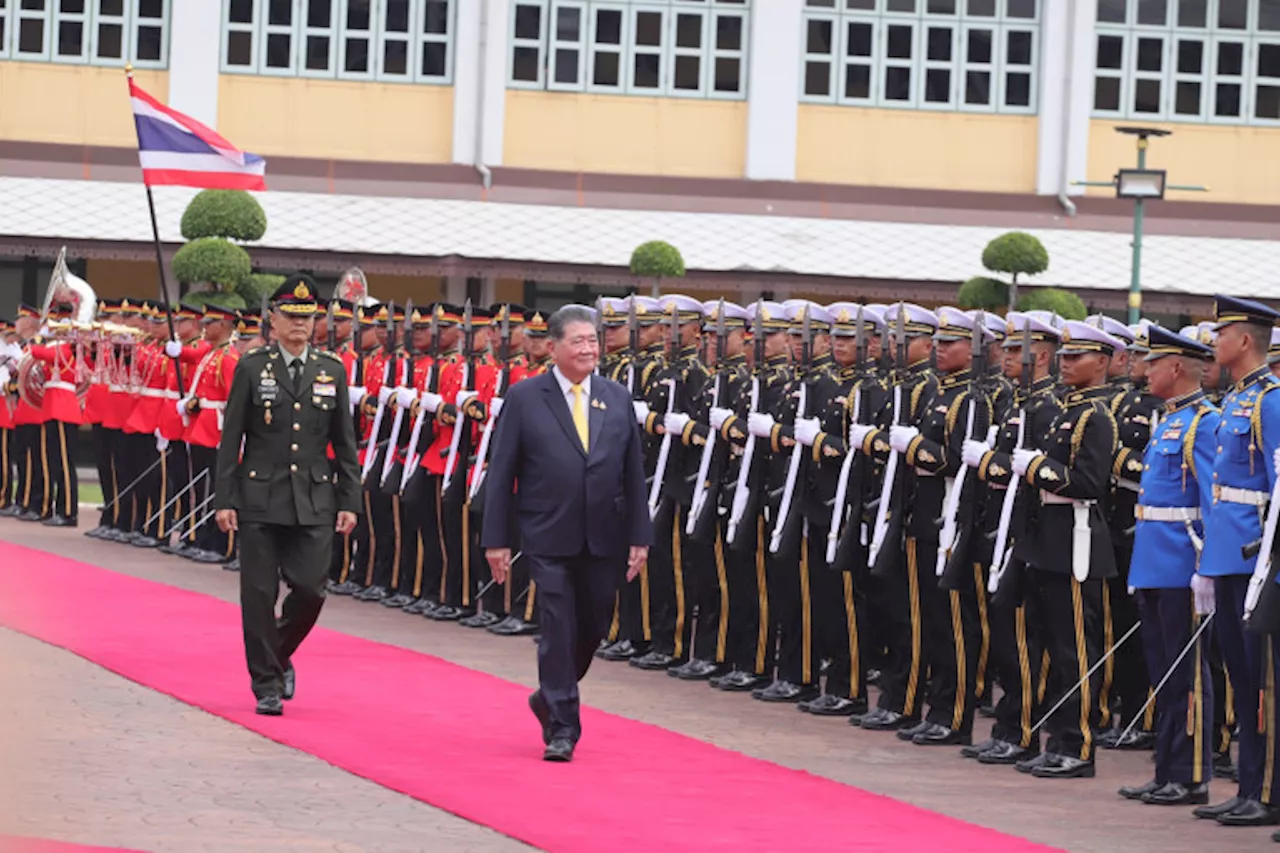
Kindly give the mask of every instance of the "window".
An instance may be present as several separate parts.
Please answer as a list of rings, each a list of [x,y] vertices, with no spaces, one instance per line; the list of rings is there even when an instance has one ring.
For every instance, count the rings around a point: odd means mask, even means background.
[[[1096,50],[1093,108],[1096,116],[1198,122],[1268,124],[1280,123],[1280,0],[1099,0],[1095,38]]]
[[[221,66],[224,71],[255,74],[410,82],[447,83],[451,82],[453,15],[455,0],[225,0]]]
[[[805,0],[802,54],[801,96],[803,101],[886,107],[1014,113],[1035,113],[1040,0]]]
[[[127,63],[149,68],[164,68],[167,62],[169,0],[0,0],[0,56],[20,60],[44,60],[63,63],[123,66]]]
[[[745,98],[748,9],[747,0],[512,0],[509,85],[522,88],[738,99]]]

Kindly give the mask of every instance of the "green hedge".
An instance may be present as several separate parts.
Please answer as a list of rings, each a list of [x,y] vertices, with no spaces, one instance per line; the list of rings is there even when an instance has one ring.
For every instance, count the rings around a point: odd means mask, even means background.
[[[1057,288],[1036,288],[1025,291],[1018,299],[1017,311],[1039,310],[1053,311],[1066,320],[1084,320],[1087,315],[1087,309],[1083,301],[1076,294]]]
[[[261,306],[262,299],[264,295],[269,299],[275,291],[285,280],[287,276],[276,274],[252,273],[236,287],[236,291],[245,301],[248,305],[256,309]]]
[[[964,282],[959,289],[957,296],[957,305],[964,309],[1002,310],[1007,307],[1009,296],[1009,285],[1002,281],[988,277],[976,276]]]
[[[633,252],[630,262],[630,270],[634,275],[647,278],[660,278],[683,277],[686,272],[684,261],[678,249],[669,243],[662,241],[649,241],[638,246]]]
[[[175,254],[172,265],[174,273],[180,282],[189,284],[208,283],[225,290],[233,290],[251,274],[252,266],[248,253],[242,248],[220,238],[206,237],[194,240],[181,247]]]
[[[183,299],[183,303],[195,307],[200,307],[206,305],[214,305],[238,311],[246,309],[246,302],[239,294],[231,291],[202,291],[187,294]]]
[[[983,251],[982,262],[985,268],[994,272],[1000,272],[1013,275],[1016,282],[1018,275],[1034,275],[1047,269],[1049,262],[1049,256],[1041,241],[1032,235],[1024,232],[1009,232],[990,241]]]
[[[267,226],[266,214],[258,202],[249,192],[234,190],[204,190],[196,195],[185,210],[181,222],[181,234],[188,240],[210,237],[220,237],[245,242],[257,241],[264,236]]]

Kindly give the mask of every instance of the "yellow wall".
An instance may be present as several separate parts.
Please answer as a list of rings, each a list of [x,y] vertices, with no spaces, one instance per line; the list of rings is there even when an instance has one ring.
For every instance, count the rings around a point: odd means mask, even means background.
[[[366,275],[371,296],[381,302],[393,300],[402,307],[409,298],[419,307],[442,299],[444,283],[440,276],[413,277],[372,273]]]
[[[937,189],[1021,193],[1034,192],[1037,151],[1037,117],[879,109],[804,104],[799,106],[796,175],[798,181]]]
[[[0,61],[0,139],[6,140],[118,147],[136,147],[137,143],[125,74],[121,69],[34,62]],[[136,83],[161,101],[168,98],[168,72],[139,70],[135,72]]]
[[[746,102],[510,90],[506,94],[504,161],[505,166],[563,171],[734,178],[744,177],[747,109]]]
[[[1280,128],[1172,123],[1158,123],[1160,127],[1174,131],[1170,137],[1150,139],[1147,154],[1147,168],[1168,169],[1168,183],[1207,186],[1210,192],[1169,192],[1166,197],[1173,200],[1270,204],[1280,204],[1280,170],[1275,167],[1275,153],[1280,144]],[[1134,123],[1093,120],[1090,124],[1087,180],[1110,180],[1121,167],[1137,167],[1136,138],[1116,133],[1113,128]],[[1114,197],[1114,190],[1107,188],[1089,188],[1089,194]]]
[[[219,77],[218,132],[242,148],[265,156],[274,154],[308,158],[417,163],[448,163],[452,157],[453,87],[429,85],[390,84],[227,74]]]

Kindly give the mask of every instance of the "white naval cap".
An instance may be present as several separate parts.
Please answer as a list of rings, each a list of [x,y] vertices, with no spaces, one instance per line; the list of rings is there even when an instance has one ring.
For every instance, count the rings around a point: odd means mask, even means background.
[[[770,301],[758,300],[745,307],[752,328],[755,327],[757,313],[759,313],[761,327],[767,332],[783,331],[789,328],[789,324],[785,307],[780,303]]]
[[[1055,312],[1041,309],[1035,309],[1024,312],[1027,316],[1036,318],[1041,322],[1051,326],[1055,329],[1061,331],[1065,322],[1063,318]]]
[[[805,316],[808,317],[810,329],[814,332],[829,332],[833,321],[833,317],[826,308],[808,300],[796,300],[789,307],[784,304],[790,324],[790,331],[794,334],[802,334]]]
[[[629,302],[626,297],[600,297],[599,302],[599,309],[602,316],[601,321],[605,327],[616,327],[628,324]]]
[[[1005,319],[1005,338],[1002,346],[1007,349],[1021,348],[1028,327],[1030,328],[1032,341],[1046,341],[1056,343],[1060,340],[1059,330],[1049,323],[1038,317],[1032,316],[1037,312],[1009,312]]]
[[[662,307],[658,299],[634,294],[626,299],[626,308],[629,313],[631,303],[635,304],[637,320],[640,325],[650,325],[662,321]]]
[[[694,322],[701,321],[703,314],[703,308],[702,303],[691,297],[678,294],[671,294],[660,298],[661,312],[668,316],[678,313],[679,322]]]
[[[1134,334],[1126,324],[1102,314],[1095,314],[1087,318],[1085,322],[1098,328],[1120,341],[1123,345],[1120,349],[1127,349],[1135,340]]]
[[[1126,345],[1124,341],[1096,325],[1088,322],[1074,321],[1066,321],[1061,333],[1062,347],[1060,351],[1063,355],[1090,353],[1101,353],[1109,356],[1118,351],[1125,351]]]
[[[1006,324],[1005,319],[991,311],[981,311],[982,318],[987,330],[991,333],[995,340],[1002,340],[1005,334]],[[972,317],[976,318],[979,313],[978,308],[967,312]]]
[[[942,306],[937,310],[938,327],[932,338],[937,341],[946,341],[971,340],[977,324],[975,316],[958,308],[950,306]],[[995,335],[985,328],[985,323],[981,328],[981,337],[983,341],[989,342],[995,339]]]
[[[856,337],[859,313],[861,312],[864,334],[875,334],[882,322],[875,312],[869,310],[864,306],[847,302],[836,302],[825,307],[833,319],[832,334],[838,337]]]
[[[1178,334],[1212,347],[1216,343],[1217,337],[1216,324],[1210,321],[1201,321],[1203,322],[1182,327]]]
[[[732,302],[716,300],[703,303],[704,312],[703,331],[714,332],[717,327],[722,303],[726,330],[731,330],[746,327],[751,319],[751,313],[745,308]]]
[[[883,316],[884,323],[892,330],[896,329],[900,314],[902,315],[906,332],[908,336],[932,335],[938,328],[938,317],[931,311],[913,303],[898,302],[886,307]]]

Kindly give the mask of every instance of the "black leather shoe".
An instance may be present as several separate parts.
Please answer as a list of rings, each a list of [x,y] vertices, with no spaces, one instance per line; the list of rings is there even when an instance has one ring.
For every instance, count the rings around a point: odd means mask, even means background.
[[[223,570],[231,572],[239,572],[241,568],[240,558],[237,558],[223,564]]]
[[[1152,780],[1140,786],[1124,786],[1119,789],[1118,793],[1121,797],[1132,800],[1142,800],[1146,795],[1164,788],[1164,784]]]
[[[225,562],[225,556],[206,550],[202,550],[190,555],[190,559],[196,562],[206,564],[217,564]]]
[[[1054,765],[1062,757],[1050,752],[1044,752],[1020,761],[1016,762],[1015,766],[1018,771],[1024,773],[1032,773],[1037,769]]]
[[[520,625],[511,634],[515,636],[538,636],[539,628],[536,623],[521,621]]]
[[[153,549],[158,548],[163,544],[160,540],[144,535],[138,535],[131,543],[133,546],[146,549]]]
[[[1213,778],[1228,779],[1232,781],[1238,781],[1238,770],[1232,761],[1230,751],[1223,753],[1216,753],[1213,757]]]
[[[915,745],[930,746],[939,746],[964,744],[970,740],[971,736],[938,724],[928,723],[926,728],[913,736],[910,741]]]
[[[798,707],[802,710],[815,716],[836,717],[847,717],[857,714],[864,714],[867,709],[867,704],[865,699],[856,700],[832,694],[824,694],[813,700],[800,703]]]
[[[1108,749],[1116,748],[1116,744],[1123,729],[1118,729],[1112,728],[1097,733],[1095,740],[1096,745],[1101,748]]]
[[[878,684],[881,676],[881,670],[873,668],[868,668],[866,675],[866,680],[868,685],[874,686]]]
[[[18,520],[26,522],[34,522],[43,521],[46,517],[33,510],[27,510],[15,516]]]
[[[861,716],[860,727],[867,730],[876,731],[895,731],[904,726],[910,727],[915,725],[919,722],[919,718],[907,717],[899,713],[878,707]]]
[[[544,745],[551,744],[552,722],[549,708],[539,689],[529,695],[528,702],[530,709],[537,719],[541,727]]]
[[[284,671],[283,676],[283,687],[282,698],[287,701],[293,699],[296,688],[296,671],[291,663]]]
[[[255,713],[260,715],[279,716],[283,714],[283,704],[280,696],[272,694],[261,697],[257,700]]]
[[[461,608],[448,605],[442,605],[432,610],[424,613],[427,618],[435,621],[450,622],[454,622],[458,621],[464,617],[464,612]]]
[[[994,705],[989,687],[988,690],[980,701],[976,709],[976,713],[983,718],[995,718]]]
[[[628,639],[624,639],[614,643],[598,652],[597,655],[604,660],[614,662],[619,662],[629,660],[640,655],[632,641]]]
[[[495,613],[487,611],[481,611],[465,620],[461,620],[460,624],[470,628],[488,628],[498,624],[502,619]]]
[[[1223,815],[1230,813],[1241,807],[1247,801],[1237,796],[1216,805],[1211,806],[1207,805],[1199,807],[1193,810],[1193,816],[1199,819],[1216,819]]]
[[[401,612],[411,615],[422,615],[425,609],[429,606],[430,602],[426,599],[422,598],[418,598],[401,609]]]
[[[1174,806],[1208,804],[1208,785],[1204,783],[1190,786],[1175,782],[1171,782],[1160,788],[1142,796],[1142,801],[1148,804]]]
[[[765,678],[743,670],[738,670],[710,680],[712,686],[726,692],[750,692],[762,686],[768,686]]]
[[[651,651],[646,654],[638,657],[634,657],[629,660],[630,665],[646,671],[660,671],[665,670],[678,663],[676,659],[669,655],[655,651]]]
[[[1057,761],[1053,765],[1048,764],[1032,769],[1032,775],[1038,778],[1094,778],[1096,771],[1093,761],[1087,761],[1066,756],[1057,756]]]
[[[708,660],[694,659],[684,666],[680,668],[681,672],[675,676],[681,680],[692,681],[705,681],[724,672],[725,666]],[[668,670],[669,675],[675,670]]]
[[[1280,822],[1280,808],[1266,805],[1256,800],[1245,800],[1243,804],[1234,810],[1217,818],[1220,824],[1226,826],[1257,826],[1274,825]]]
[[[913,725],[901,727],[896,733],[898,738],[905,741],[911,741],[916,734],[927,731],[932,724],[926,720],[920,720]]]
[[[548,743],[544,752],[543,761],[566,763],[572,761],[574,750],[574,745],[572,741],[567,738],[555,738]]]
[[[1131,731],[1126,735],[1114,739],[1108,749],[1127,750],[1137,751],[1154,749],[1155,741],[1155,733],[1140,731]]]
[[[1016,765],[1021,762],[1031,760],[1039,755],[1039,747],[1022,747],[1016,744],[1005,742],[1000,742],[994,747],[985,751],[977,756],[979,763],[990,765]]]
[[[78,527],[78,518],[56,515],[41,522],[44,526],[55,527]]]
[[[342,595],[353,596],[365,589],[362,585],[352,580],[348,580],[340,583],[334,588],[333,592],[338,595]]]
[[[497,635],[505,635],[521,621],[515,615],[509,615],[504,618],[491,625],[487,626],[486,630]]]
[[[994,738],[988,738],[980,742],[962,747],[960,753],[962,757],[975,759],[982,753],[992,749],[1002,742]]]
[[[397,593],[382,599],[379,603],[385,607],[398,609],[413,603],[414,599],[411,595]]]
[[[775,681],[774,683],[764,688],[753,691],[752,696],[757,700],[774,703],[791,703],[809,700],[816,698],[818,694],[818,688],[813,685],[800,685],[785,681]]]
[[[83,532],[84,536],[92,538],[101,538],[103,533],[108,529],[104,526],[100,525]],[[0,510],[0,517],[12,515],[8,510],[11,509],[7,507],[3,510]]]
[[[369,587],[353,596],[356,600],[369,602],[376,601],[380,601],[390,596],[388,591],[385,587],[375,585]]]

